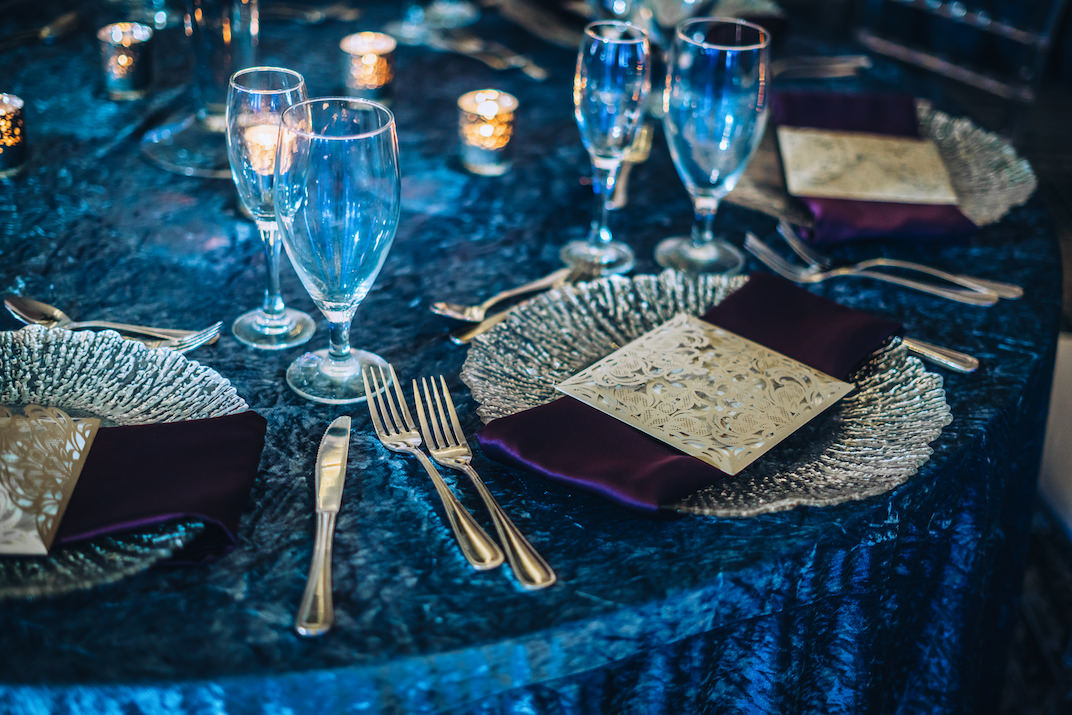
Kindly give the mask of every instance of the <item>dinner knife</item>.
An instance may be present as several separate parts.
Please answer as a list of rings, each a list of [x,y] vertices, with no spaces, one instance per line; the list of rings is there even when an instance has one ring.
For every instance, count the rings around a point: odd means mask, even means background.
[[[296,631],[303,636],[316,636],[327,632],[333,624],[334,618],[331,587],[331,556],[335,519],[340,507],[346,470],[351,423],[350,416],[342,416],[333,421],[321,440],[317,456],[315,474],[317,524],[313,557],[305,590],[295,622]]]

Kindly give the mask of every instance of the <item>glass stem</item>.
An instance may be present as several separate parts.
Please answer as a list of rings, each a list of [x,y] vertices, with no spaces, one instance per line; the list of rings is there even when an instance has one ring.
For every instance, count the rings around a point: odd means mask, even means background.
[[[343,362],[349,360],[351,356],[350,337],[350,332],[351,324],[350,320],[336,322],[329,322],[329,348],[328,353],[329,359],[333,362]]]
[[[262,310],[270,320],[282,320],[285,310],[285,304],[281,295],[280,280],[280,263],[282,247],[282,243],[279,237],[277,225],[273,222],[258,222],[258,228],[264,246],[267,272],[267,281]]]
[[[593,187],[596,203],[593,221],[589,235],[589,241],[596,246],[609,244],[612,240],[612,236],[609,226],[610,205],[614,192],[620,163],[610,168],[593,166]]]
[[[694,246],[704,246],[709,245],[715,241],[713,226],[719,203],[718,200],[705,200],[701,202],[697,201],[694,207],[694,220],[691,233],[691,240]]]

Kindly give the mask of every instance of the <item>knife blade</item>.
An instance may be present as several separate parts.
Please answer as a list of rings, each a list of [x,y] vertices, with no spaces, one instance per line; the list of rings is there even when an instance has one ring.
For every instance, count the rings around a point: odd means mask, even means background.
[[[305,589],[295,622],[296,631],[302,636],[316,636],[327,632],[332,626],[334,619],[331,585],[331,553],[336,514],[340,510],[347,463],[351,421],[349,415],[334,419],[322,437],[318,451],[315,470],[316,504],[317,525],[313,557]]]

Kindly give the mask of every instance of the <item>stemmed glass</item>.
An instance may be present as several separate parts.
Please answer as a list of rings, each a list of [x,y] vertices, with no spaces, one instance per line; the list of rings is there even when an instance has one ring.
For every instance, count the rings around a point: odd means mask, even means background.
[[[738,20],[701,17],[678,25],[666,81],[664,130],[675,166],[692,199],[695,217],[691,236],[666,239],[657,245],[655,257],[660,265],[691,273],[736,273],[745,262],[741,253],[729,243],[715,238],[712,226],[720,200],[733,189],[760,142],[766,122],[769,97],[769,33],[758,25]]]
[[[371,289],[394,239],[399,217],[401,190],[395,122],[390,110],[372,101],[349,98],[319,98],[300,103],[284,111],[275,166],[276,213],[285,248],[305,288],[330,323],[330,347],[300,356],[287,369],[287,383],[300,395],[316,402],[337,404],[357,402],[366,399],[360,374],[365,365],[387,366],[382,357],[350,348],[350,326],[355,310]]]
[[[591,275],[625,272],[633,266],[635,258],[632,250],[625,244],[614,240],[608,224],[608,216],[618,174],[626,148],[632,143],[642,117],[645,100],[650,88],[650,47],[645,32],[624,22],[604,21],[588,24],[578,56],[574,85],[575,116],[583,142],[590,155],[593,166],[593,183],[597,204],[587,240],[570,242],[561,250],[561,258],[569,266],[583,269]]]
[[[274,350],[288,348],[307,342],[315,331],[315,324],[309,314],[286,307],[281,295],[279,275],[281,251],[273,204],[273,181],[277,139],[283,110],[307,98],[305,83],[301,75],[291,70],[271,67],[255,67],[238,71],[230,79],[226,108],[226,126],[227,154],[239,199],[255,221],[264,245],[267,268],[267,284],[262,306],[237,317],[232,326],[232,332],[239,341],[256,348]]]

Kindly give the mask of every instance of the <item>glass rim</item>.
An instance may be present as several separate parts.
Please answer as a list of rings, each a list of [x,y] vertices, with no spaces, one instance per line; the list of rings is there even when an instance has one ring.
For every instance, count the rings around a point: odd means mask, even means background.
[[[584,34],[589,38],[602,42],[611,42],[623,44],[640,44],[648,41],[648,35],[643,29],[631,23],[618,20],[602,20],[587,24],[584,29]],[[594,28],[612,26],[637,33],[639,36],[635,38],[607,38],[595,33]]]
[[[678,24],[675,31],[675,36],[679,39],[690,44],[706,48],[731,51],[743,51],[769,48],[771,36],[767,29],[755,23],[743,19],[717,16],[688,19]],[[685,27],[700,23],[731,25],[742,27],[747,27],[757,30],[760,36],[760,41],[751,43],[734,45],[695,40],[684,34]]]
[[[392,112],[383,104],[363,98],[336,96],[311,98],[287,107],[282,113],[280,127],[294,134],[322,140],[348,140],[370,138],[389,130],[395,126],[395,118]],[[339,104],[362,105],[384,115],[386,119],[382,126],[368,131],[342,135],[326,135],[315,131],[303,129],[289,125],[288,121],[296,109],[318,103],[333,103]]]
[[[288,68],[273,66],[255,66],[241,69],[235,72],[229,80],[229,86],[246,93],[259,95],[280,94],[291,92],[299,89],[305,85],[304,77],[296,71]],[[298,82],[297,86],[278,89],[259,89],[250,87],[240,83],[239,79],[255,72],[272,72],[297,78]]]

